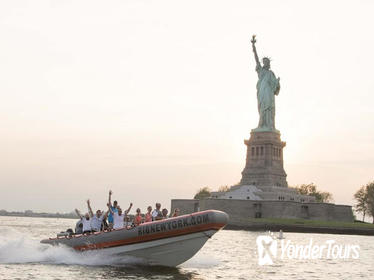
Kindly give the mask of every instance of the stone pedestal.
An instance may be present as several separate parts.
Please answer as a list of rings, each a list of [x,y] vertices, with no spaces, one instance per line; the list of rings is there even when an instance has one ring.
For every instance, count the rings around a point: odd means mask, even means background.
[[[240,184],[241,185],[269,186],[288,187],[286,177],[287,175],[283,166],[283,149],[287,143],[281,141],[279,131],[252,131],[249,140],[245,140],[244,142],[247,147],[246,164],[244,169],[242,172],[242,178]]]

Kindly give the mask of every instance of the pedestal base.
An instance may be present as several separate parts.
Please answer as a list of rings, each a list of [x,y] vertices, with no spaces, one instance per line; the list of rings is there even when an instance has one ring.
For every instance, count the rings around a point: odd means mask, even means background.
[[[281,141],[279,131],[252,131],[250,139],[243,142],[247,145],[246,165],[242,173],[242,178],[240,184],[243,185],[269,186],[288,187],[286,178],[287,176],[283,166],[283,149],[287,143]]]

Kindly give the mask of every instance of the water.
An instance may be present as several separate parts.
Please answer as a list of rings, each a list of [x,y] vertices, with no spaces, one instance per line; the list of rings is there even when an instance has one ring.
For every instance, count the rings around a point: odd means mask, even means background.
[[[69,248],[51,246],[38,243],[41,239],[49,237],[58,231],[73,227],[76,221],[68,219],[32,218],[16,217],[0,217],[0,279],[80,279],[208,279],[340,279],[374,279],[374,237],[368,236],[354,236],[290,233],[284,233],[284,242],[291,241],[295,244],[307,245],[311,237],[315,244],[324,244],[328,240],[334,240],[339,244],[355,244],[360,246],[358,259],[316,259],[312,260],[280,258],[278,253],[273,265],[259,266],[258,261],[256,238],[266,233],[239,231],[220,231],[211,239],[206,244],[192,259],[176,268],[146,266],[134,258],[119,259],[115,257],[107,256],[101,251],[80,253],[74,251]]]

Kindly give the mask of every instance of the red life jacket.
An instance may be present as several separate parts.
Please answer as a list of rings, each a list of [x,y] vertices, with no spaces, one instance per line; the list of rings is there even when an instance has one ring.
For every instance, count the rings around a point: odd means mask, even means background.
[[[141,224],[142,220],[142,219],[141,215],[136,215],[134,219],[134,224],[137,225]]]
[[[150,213],[146,213],[145,216],[145,222],[152,222],[152,214]]]

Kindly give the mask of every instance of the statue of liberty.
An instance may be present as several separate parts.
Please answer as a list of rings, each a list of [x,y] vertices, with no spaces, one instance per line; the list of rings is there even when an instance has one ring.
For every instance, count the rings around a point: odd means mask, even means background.
[[[275,126],[275,95],[278,95],[280,90],[280,78],[276,78],[275,74],[270,70],[270,59],[266,57],[263,58],[263,67],[261,64],[258,57],[255,45],[256,41],[255,35],[253,35],[251,41],[254,54],[256,62],[256,72],[258,73],[257,92],[258,107],[259,117],[259,122],[258,127],[253,131],[276,131]]]

